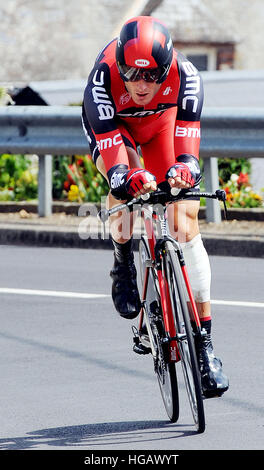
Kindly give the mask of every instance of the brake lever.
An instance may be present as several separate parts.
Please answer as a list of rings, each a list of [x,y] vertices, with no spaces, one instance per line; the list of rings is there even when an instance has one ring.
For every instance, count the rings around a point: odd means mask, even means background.
[[[227,215],[226,197],[226,192],[223,190],[219,190],[221,189],[217,190],[216,189],[215,193],[218,200],[223,202],[224,206],[224,216],[225,220],[228,220]]]
[[[225,220],[228,220],[227,213],[227,211],[226,200],[223,200],[224,208],[224,216]]]

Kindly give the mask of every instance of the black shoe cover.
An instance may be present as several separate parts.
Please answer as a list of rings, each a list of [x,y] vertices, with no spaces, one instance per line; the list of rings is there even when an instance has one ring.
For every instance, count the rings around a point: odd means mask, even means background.
[[[222,371],[222,364],[221,360],[215,357],[211,341],[211,335],[206,334],[202,339],[197,349],[198,355],[198,364],[200,369],[201,375],[201,379],[203,394],[205,398],[209,398],[213,397],[220,396],[229,389],[229,382],[227,377]]]

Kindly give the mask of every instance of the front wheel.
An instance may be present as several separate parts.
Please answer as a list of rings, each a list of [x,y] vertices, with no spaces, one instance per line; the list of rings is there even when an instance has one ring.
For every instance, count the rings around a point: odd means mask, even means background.
[[[179,404],[178,387],[175,363],[168,362],[166,351],[167,346],[166,341],[166,337],[160,307],[160,298],[157,285],[156,274],[153,266],[150,270],[148,282],[148,287],[146,295],[144,312],[145,322],[148,331],[148,335],[153,344],[153,351],[155,351],[153,358],[154,362],[154,368],[157,378],[162,398],[166,412],[171,422],[176,422],[179,417]],[[140,275],[141,286],[144,282],[145,262],[150,259],[150,255],[147,242],[143,236],[139,243],[139,253]]]
[[[165,362],[163,353],[159,351],[158,355],[157,364],[155,367],[160,390],[165,408],[168,416],[171,422],[176,422],[179,417],[179,406],[178,385],[176,371],[175,363],[171,362]]]
[[[201,384],[200,372],[198,367],[196,354],[193,337],[193,333],[190,321],[187,293],[184,282],[183,276],[178,257],[172,242],[167,242],[165,247],[164,264],[164,269],[168,284],[169,292],[176,331],[177,344],[179,351],[185,384],[188,397],[195,425],[198,432],[201,433],[205,431],[205,420]]]

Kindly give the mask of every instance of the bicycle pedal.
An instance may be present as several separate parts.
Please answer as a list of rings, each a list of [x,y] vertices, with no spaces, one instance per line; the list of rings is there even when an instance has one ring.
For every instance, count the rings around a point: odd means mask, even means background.
[[[141,343],[139,342],[138,344],[134,344],[133,349],[134,352],[141,355],[146,355],[150,353],[151,351],[151,349],[146,347]]]
[[[140,342],[140,338],[137,332],[135,335],[134,333],[133,341],[134,343],[133,350],[135,353],[143,355],[148,354],[151,352],[151,349],[147,347]]]

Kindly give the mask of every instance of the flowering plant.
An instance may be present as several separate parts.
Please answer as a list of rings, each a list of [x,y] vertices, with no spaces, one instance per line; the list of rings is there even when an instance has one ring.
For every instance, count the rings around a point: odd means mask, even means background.
[[[244,173],[240,172],[240,175],[233,173],[230,178],[227,182],[223,187],[226,193],[226,199],[227,207],[242,208],[248,208],[263,207],[263,198],[257,193],[253,191],[252,187],[249,182],[249,177],[248,173]]]
[[[219,187],[225,190],[227,197],[226,205],[230,208],[250,208],[263,207],[263,197],[254,191],[250,182],[251,163],[249,159],[243,158],[239,159],[225,158],[218,158],[218,165]],[[206,206],[206,198],[201,198],[201,206]],[[201,186],[201,190],[205,190],[205,183],[202,179]],[[200,159],[200,165],[203,173],[203,166],[204,164],[203,159]]]
[[[108,191],[108,185],[103,176],[99,173],[94,164],[90,155],[85,155],[83,156],[74,156],[72,163],[69,164],[66,160],[63,161],[64,173],[63,190],[63,194],[69,201],[82,203],[83,202],[99,202],[103,196],[107,195]]]
[[[0,157],[0,201],[19,201],[33,199],[37,198],[38,181],[37,177],[38,173],[36,158],[32,155],[30,159],[22,155],[16,155],[2,154]]]

